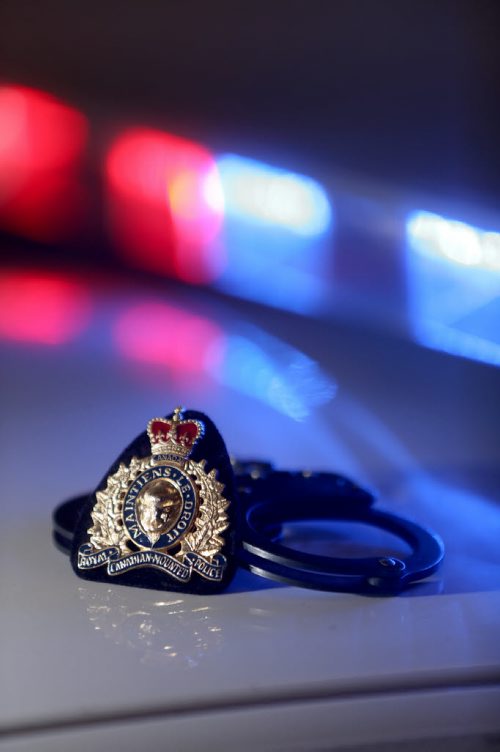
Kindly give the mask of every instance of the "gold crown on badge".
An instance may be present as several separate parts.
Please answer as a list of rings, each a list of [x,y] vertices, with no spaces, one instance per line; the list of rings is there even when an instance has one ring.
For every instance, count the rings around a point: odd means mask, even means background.
[[[181,420],[182,408],[178,407],[174,411],[172,418],[168,419],[160,418],[154,418],[148,422],[147,431],[151,446],[152,455],[175,455],[182,458],[187,458],[190,454],[196,442],[203,432],[203,426],[199,421],[193,420]]]

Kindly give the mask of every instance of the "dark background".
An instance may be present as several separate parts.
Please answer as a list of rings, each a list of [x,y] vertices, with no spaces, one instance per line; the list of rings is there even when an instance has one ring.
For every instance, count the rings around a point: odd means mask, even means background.
[[[137,2],[130,0],[90,2],[3,0],[0,7],[0,76],[5,80],[49,90],[92,115],[101,113],[166,125],[216,145],[272,156],[276,164],[293,154],[295,163],[322,165],[330,170],[351,171],[391,183],[495,208],[500,192],[500,165],[498,139],[500,120],[498,89],[500,67],[499,36],[500,4],[494,1],[348,2],[293,1],[255,2]]]

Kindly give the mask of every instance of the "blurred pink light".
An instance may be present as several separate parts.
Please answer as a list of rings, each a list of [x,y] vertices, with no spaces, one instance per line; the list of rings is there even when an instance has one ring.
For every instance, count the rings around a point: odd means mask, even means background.
[[[0,272],[0,339],[36,343],[46,345],[62,345],[75,339],[86,327],[90,319],[91,309],[90,297],[85,287],[77,281],[62,275],[36,272],[14,271]]]
[[[82,190],[78,183],[77,169],[87,140],[87,123],[83,115],[46,93],[19,86],[2,86],[0,90],[0,223],[8,230],[46,243],[65,237],[74,227],[81,210]]]
[[[123,356],[140,362],[165,366],[180,373],[198,374],[213,369],[223,357],[225,342],[224,333],[215,323],[203,317],[194,315],[176,307],[158,302],[138,304],[127,309],[120,315],[115,325],[113,334],[116,347]]]
[[[108,186],[109,228],[114,242],[126,257],[138,266],[195,284],[209,282],[218,277],[224,265],[224,259],[220,249],[213,242],[219,232],[223,217],[223,197],[216,164],[210,152],[198,144],[163,132],[146,129],[131,129],[120,135],[111,147],[106,160],[106,173]]]

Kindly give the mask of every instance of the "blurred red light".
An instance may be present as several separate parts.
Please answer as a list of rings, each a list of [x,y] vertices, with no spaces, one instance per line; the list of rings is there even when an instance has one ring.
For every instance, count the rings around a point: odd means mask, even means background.
[[[81,200],[81,191],[77,182],[76,170],[86,142],[87,126],[85,118],[77,111],[60,102],[46,93],[19,86],[0,86],[0,221],[3,226],[12,231],[37,240],[49,242],[63,238],[74,224]]]
[[[10,340],[48,345],[60,345],[69,342],[78,336],[88,324],[91,309],[89,296],[85,288],[81,283],[61,275],[31,272],[6,271],[0,274],[0,338]]]
[[[121,354],[134,360],[167,367],[181,374],[198,374],[208,369],[222,357],[225,339],[222,331],[214,322],[172,306],[160,302],[140,304],[127,309],[118,319],[114,329],[114,340],[117,348]]]
[[[209,282],[220,274],[223,262],[220,248],[213,242],[219,231],[223,216],[222,191],[215,162],[210,152],[198,144],[161,132],[144,129],[133,129],[122,134],[111,147],[106,162],[108,189],[110,231],[117,246],[136,265],[193,283]]]

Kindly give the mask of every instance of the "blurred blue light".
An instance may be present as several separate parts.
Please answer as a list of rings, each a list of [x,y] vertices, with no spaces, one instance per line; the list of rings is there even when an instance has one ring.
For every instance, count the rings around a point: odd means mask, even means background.
[[[410,317],[416,339],[426,346],[452,354],[500,366],[500,233],[483,230],[458,220],[453,220],[425,211],[417,211],[408,216],[406,225],[408,246],[407,262]]]
[[[298,235],[312,237],[321,235],[329,229],[332,219],[332,211],[327,195],[319,183],[310,178],[273,167],[263,163],[235,155],[228,154],[217,158],[217,164],[221,179],[226,215],[254,222],[282,227]]]
[[[416,327],[414,332],[417,341],[429,348],[461,357],[496,366],[500,366],[500,344],[492,340],[462,331],[454,327],[434,323]]]
[[[208,370],[217,381],[270,406],[279,412],[297,421],[305,420],[310,414],[313,408],[329,401],[335,395],[336,387],[333,381],[322,372],[317,363],[300,351],[252,326],[241,326],[241,332],[228,335],[224,357],[209,364]]]
[[[321,310],[323,305],[329,294],[328,276],[325,270],[328,248],[314,246],[302,239],[298,245],[295,237],[288,243],[274,234],[270,237],[254,229],[242,235],[233,227],[227,227],[225,233],[225,241],[228,247],[228,265],[222,277],[217,283],[218,288],[233,295],[304,315],[312,315]]]
[[[436,214],[424,211],[417,211],[410,215],[407,221],[407,236],[412,249],[426,255],[437,257],[464,266],[500,272],[500,233],[494,232],[487,232],[460,221],[448,219]]]

